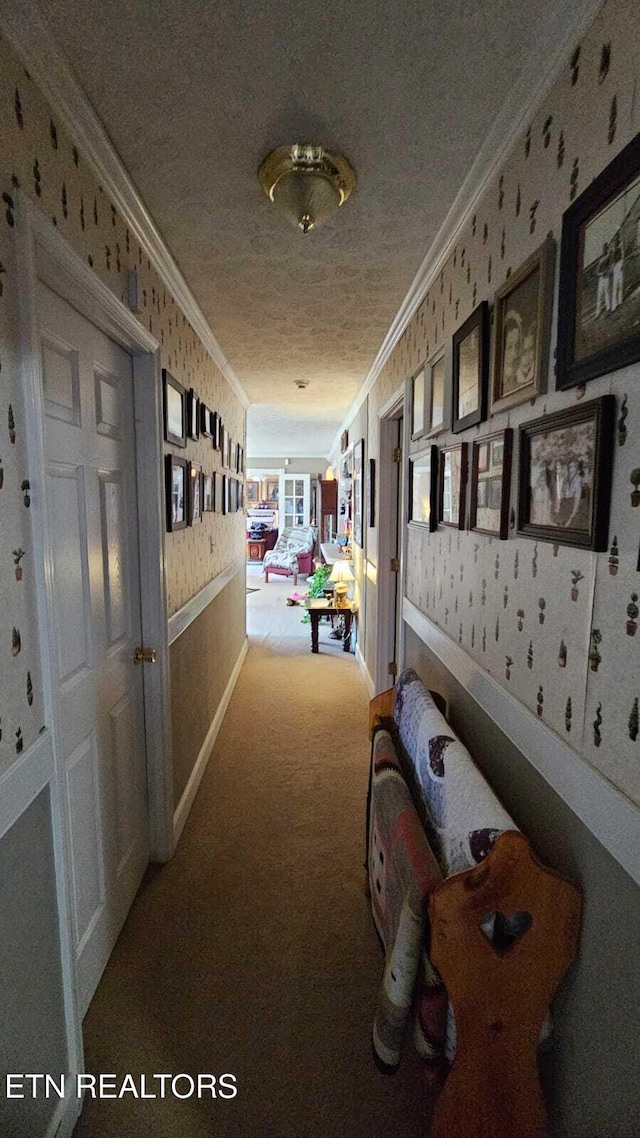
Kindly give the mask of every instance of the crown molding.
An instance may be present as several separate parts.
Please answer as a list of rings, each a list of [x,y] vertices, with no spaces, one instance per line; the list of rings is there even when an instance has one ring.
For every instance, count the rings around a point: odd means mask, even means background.
[[[546,22],[540,28],[535,47],[510,96],[495,119],[435,238],[430,246],[351,406],[336,435],[329,454],[334,453],[343,430],[347,428],[372,388],[420,304],[446,262],[463,229],[494,176],[515,144],[529,120],[534,116],[552,89],[577,42],[583,37],[603,4],[603,0],[565,0],[564,4],[558,3]]]
[[[15,51],[71,137],[99,182],[107,193],[185,315],[210,356],[220,370],[245,409],[249,406],[250,400],[223,352],[195,298],[163,239],[152,217],[127,172],[99,118],[77,80],[48,23],[34,0],[0,0],[0,28],[3,36]]]

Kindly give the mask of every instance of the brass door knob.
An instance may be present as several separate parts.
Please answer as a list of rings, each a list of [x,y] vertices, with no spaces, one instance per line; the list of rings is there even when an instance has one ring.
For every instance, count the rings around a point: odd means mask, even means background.
[[[135,664],[150,663],[156,663],[156,650],[152,648],[137,647],[135,650],[133,659]]]

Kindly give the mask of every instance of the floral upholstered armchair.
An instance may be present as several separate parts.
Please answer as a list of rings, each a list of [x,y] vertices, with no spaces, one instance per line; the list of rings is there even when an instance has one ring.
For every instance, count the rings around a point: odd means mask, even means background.
[[[293,584],[297,584],[298,574],[309,574],[312,570],[312,560],[316,537],[315,529],[311,526],[298,526],[284,529],[279,537],[273,550],[265,554],[263,564],[265,582],[268,582],[270,573],[293,577]]]

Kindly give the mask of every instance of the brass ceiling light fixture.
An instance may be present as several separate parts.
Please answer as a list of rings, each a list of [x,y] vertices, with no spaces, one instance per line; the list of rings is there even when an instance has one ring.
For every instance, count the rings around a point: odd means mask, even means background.
[[[320,146],[304,143],[297,143],[292,146],[281,147],[271,152],[264,160],[257,174],[265,193],[288,218],[306,234],[344,203],[355,188],[356,182],[355,172],[344,157]]]

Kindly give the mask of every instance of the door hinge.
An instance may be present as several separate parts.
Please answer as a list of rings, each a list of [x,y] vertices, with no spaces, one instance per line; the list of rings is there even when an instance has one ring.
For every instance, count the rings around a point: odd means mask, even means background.
[[[390,566],[391,572],[396,572],[396,573],[400,571],[400,559],[397,557],[393,557],[390,562]]]
[[[397,674],[397,665],[395,661],[391,661],[388,665],[387,671],[389,676],[395,677]]]
[[[399,464],[402,460],[402,447],[397,447],[392,450],[392,461]]]
[[[156,649],[150,648],[137,647],[135,650],[133,659],[135,664],[148,663],[156,663]]]

